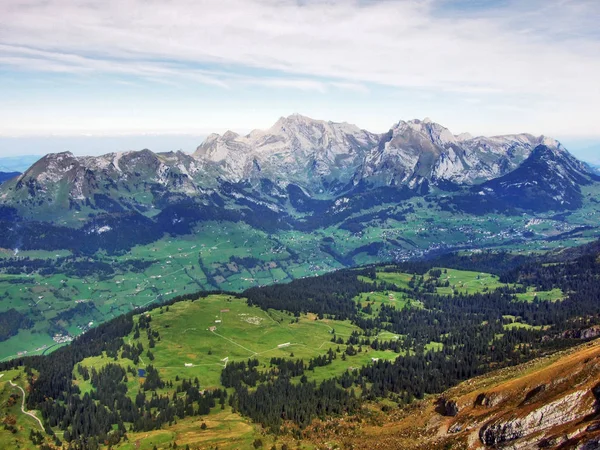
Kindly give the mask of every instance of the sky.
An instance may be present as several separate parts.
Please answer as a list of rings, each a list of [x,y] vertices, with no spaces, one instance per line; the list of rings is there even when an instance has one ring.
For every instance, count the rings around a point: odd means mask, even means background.
[[[299,113],[313,118],[352,123],[374,132],[385,132],[397,121],[428,117],[455,132],[482,135],[526,132],[558,138],[578,157],[600,163],[600,27],[600,3],[596,0],[107,0],[12,0],[0,2],[0,157],[68,150],[78,154],[95,154],[128,149],[193,150],[208,133],[269,128],[279,117]]]

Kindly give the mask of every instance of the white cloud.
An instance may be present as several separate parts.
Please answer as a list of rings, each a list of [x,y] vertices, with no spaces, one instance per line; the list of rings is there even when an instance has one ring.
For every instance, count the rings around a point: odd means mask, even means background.
[[[38,71],[84,74],[106,73],[168,82],[191,81],[227,88],[236,85],[256,85],[324,92],[332,88],[366,93],[371,83],[407,89],[465,94],[472,98],[487,96],[519,95],[533,99],[550,97],[571,110],[562,112],[588,122],[584,126],[592,127],[591,116],[600,103],[600,37],[597,31],[600,3],[592,0],[547,0],[509,1],[506,6],[486,9],[453,9],[453,0],[397,0],[364,2],[358,0],[298,1],[288,0],[44,0],[13,0],[0,3],[0,66]],[[544,112],[546,116],[559,121],[556,111]]]
[[[361,3],[354,1],[306,2],[303,6],[291,0],[182,0],[170,2],[138,0],[99,1],[65,0],[34,1],[13,0],[0,5],[0,14],[3,18],[2,52],[39,57],[76,68],[85,67],[91,70],[115,70],[120,65],[125,72],[155,71],[163,64],[165,76],[176,70],[167,63],[140,63],[136,66],[132,61],[163,60],[194,63],[231,64],[303,74],[408,87],[430,87],[455,90],[468,89],[547,92],[558,87],[575,89],[578,80],[589,82],[592,74],[581,73],[589,71],[597,76],[600,65],[598,41],[590,41],[578,35],[583,31],[572,23],[590,16],[589,11],[600,12],[600,8],[590,2],[536,2],[541,8],[494,11],[494,14],[460,17],[435,15],[437,1],[396,1]],[[556,34],[568,35],[558,42],[552,37]]]

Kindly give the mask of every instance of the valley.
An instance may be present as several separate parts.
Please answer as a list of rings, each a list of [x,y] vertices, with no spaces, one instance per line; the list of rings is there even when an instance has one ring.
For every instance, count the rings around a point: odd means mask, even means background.
[[[150,244],[138,245],[113,256],[101,250],[90,256],[78,255],[68,250],[5,250],[0,253],[0,313],[14,309],[30,319],[34,325],[4,338],[0,351],[0,360],[22,355],[44,354],[85,331],[89,327],[151,303],[164,301],[179,295],[202,290],[242,291],[250,287],[289,281],[350,266],[419,258],[454,250],[503,249],[524,254],[542,252],[565,245],[574,246],[588,242],[600,233],[597,227],[600,208],[594,203],[564,218],[541,214],[520,216],[488,215],[484,217],[454,214],[429,208],[427,199],[418,197],[400,205],[387,205],[382,209],[410,210],[402,220],[387,218],[374,208],[371,219],[358,217],[356,222],[363,229],[355,231],[330,226],[310,233],[296,230],[268,232],[240,223],[209,221],[196,225],[190,234],[166,236]]]

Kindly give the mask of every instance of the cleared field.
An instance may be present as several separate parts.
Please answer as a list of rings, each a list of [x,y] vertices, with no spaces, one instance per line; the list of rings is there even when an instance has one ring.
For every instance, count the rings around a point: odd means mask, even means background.
[[[272,357],[281,357],[308,360],[316,356],[325,355],[330,348],[334,350],[339,346],[331,342],[333,334],[343,338],[360,329],[347,322],[324,320],[317,320],[315,315],[304,315],[298,318],[298,323],[292,315],[276,311],[266,312],[258,308],[246,306],[245,301],[225,295],[214,295],[194,301],[179,302],[166,308],[158,308],[149,312],[152,330],[159,331],[160,339],[151,350],[155,360],[150,361],[146,355],[149,345],[146,334],[142,332],[137,340],[133,338],[133,333],[125,339],[132,344],[142,343],[144,350],[137,368],[142,368],[149,364],[157,368],[164,379],[175,379],[175,377],[198,378],[203,388],[220,387],[220,374],[226,363],[256,358],[267,368]],[[358,355],[350,357],[345,361],[336,360],[324,370],[305,373],[309,379],[319,380],[342,374],[349,367],[359,367],[375,357],[396,358],[396,354],[392,352],[377,352],[377,356],[370,356],[371,348]],[[80,364],[97,368],[114,361],[106,357],[87,358]],[[77,380],[83,392],[92,389],[88,382]],[[135,367],[132,361],[119,359],[121,365]],[[135,388],[139,382],[132,378],[128,383],[128,387]],[[345,350],[345,345],[340,345],[341,350]]]
[[[472,294],[487,290],[491,291],[500,287],[505,286],[505,284],[499,282],[498,277],[487,273],[476,272],[442,268],[442,273],[439,280],[443,282],[448,281],[450,285],[449,287],[437,287],[437,293],[443,295],[451,295],[455,289],[458,293],[468,293]]]
[[[436,292],[441,295],[452,295],[455,291],[462,294],[475,293],[496,289],[505,285],[499,281],[497,276],[487,273],[476,272],[443,268],[435,268],[442,272],[439,278],[440,283],[448,282],[448,287],[440,286],[436,288]],[[412,274],[397,272],[386,272],[381,269],[376,274],[377,279],[389,283],[394,284],[397,288],[411,290],[414,288],[410,286],[411,280],[417,281],[419,277]],[[426,281],[433,279],[429,272],[422,278]],[[363,277],[364,281],[372,281],[364,277]]]
[[[377,279],[383,281],[394,284],[401,289],[411,289],[409,285],[410,280],[413,278],[413,275],[404,273],[388,272],[377,272]]]
[[[220,449],[228,450],[253,448],[252,444],[254,440],[262,437],[256,426],[238,415],[231,412],[230,407],[223,411],[215,409],[210,416],[203,418],[194,417],[181,420],[167,430],[159,430],[129,434],[129,442],[119,447],[125,450],[150,450],[155,447],[164,448],[176,442],[178,447],[184,448],[188,445],[193,448],[207,448],[211,446],[216,446]],[[206,429],[200,428],[204,422]],[[270,441],[262,438],[266,442]]]
[[[405,293],[393,291],[375,291],[368,293],[360,293],[354,300],[361,303],[364,309],[370,303],[372,311],[371,315],[376,315],[381,308],[381,305],[386,304],[395,307],[396,309],[415,308],[422,308],[423,304],[419,301],[410,298]]]
[[[540,330],[544,328],[541,326],[533,326],[529,324],[521,322],[511,322],[513,323],[503,325],[504,330],[525,329],[531,329]]]
[[[554,289],[550,291],[537,291],[531,287],[526,293],[522,293],[516,295],[519,301],[532,302],[535,300],[542,301],[549,301],[553,302],[565,300],[565,294],[559,289]]]

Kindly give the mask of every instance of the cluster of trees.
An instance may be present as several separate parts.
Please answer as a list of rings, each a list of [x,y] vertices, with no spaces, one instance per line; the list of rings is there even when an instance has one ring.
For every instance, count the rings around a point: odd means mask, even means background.
[[[353,298],[364,292],[368,292],[378,289],[377,285],[361,280],[360,275],[375,279],[375,269],[364,269],[362,270],[343,270],[317,277],[313,277],[295,280],[287,284],[250,288],[243,293],[250,306],[255,305],[265,310],[270,308],[287,311],[297,314],[310,312],[315,313],[321,318],[326,315],[339,320],[345,320],[356,316],[358,308]]]
[[[359,405],[354,393],[341,388],[335,380],[327,380],[318,385],[313,382],[294,384],[287,378],[281,378],[261,384],[252,391],[242,384],[237,385],[234,393],[230,399],[230,404],[233,409],[262,424],[274,432],[278,432],[284,421],[291,421],[302,427],[306,427],[315,418],[324,418],[329,415],[339,415],[356,411]]]
[[[111,277],[117,272],[141,272],[156,262],[155,261],[136,259],[131,259],[123,261],[114,261],[110,263],[98,260],[92,257],[84,256],[73,256],[59,257],[55,259],[41,259],[17,256],[0,260],[0,273],[19,275],[38,273],[42,275],[63,274],[70,277],[93,277],[99,279],[106,279]]]
[[[19,329],[27,329],[33,327],[33,321],[25,315],[13,308],[0,313],[0,342],[8,339],[18,333]]]
[[[76,444],[85,442],[91,436],[116,444],[126,435],[126,423],[132,431],[149,431],[161,428],[166,423],[172,424],[176,420],[186,417],[209,414],[211,408],[216,406],[217,400],[224,406],[227,395],[225,390],[201,391],[198,380],[182,380],[173,395],[157,394],[156,389],[164,388],[165,384],[160,378],[158,371],[151,366],[147,367],[145,382],[133,401],[127,394],[127,371],[117,364],[109,363],[99,370],[82,368],[80,372],[89,373],[89,378],[94,388],[90,393],[71,395],[69,403],[47,402],[42,405],[42,412],[49,426],[64,429],[64,440]],[[76,404],[76,408],[71,407],[72,402]],[[148,397],[146,393],[152,391]]]

